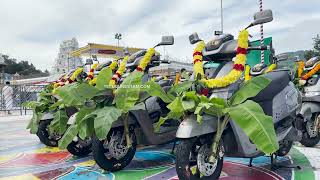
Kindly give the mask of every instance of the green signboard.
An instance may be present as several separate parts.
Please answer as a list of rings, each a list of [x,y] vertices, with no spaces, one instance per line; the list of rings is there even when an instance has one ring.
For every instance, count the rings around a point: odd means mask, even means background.
[[[247,64],[251,66],[249,67],[252,67],[257,64],[260,63],[261,59],[261,51],[250,51],[247,55]],[[270,63],[270,58],[271,50],[265,50],[264,53],[264,57],[265,57],[264,61],[266,65],[269,65]],[[272,47],[272,37],[269,37],[264,39],[264,45],[266,45]],[[252,41],[251,44],[253,46],[260,46],[260,40],[255,40],[257,41]]]

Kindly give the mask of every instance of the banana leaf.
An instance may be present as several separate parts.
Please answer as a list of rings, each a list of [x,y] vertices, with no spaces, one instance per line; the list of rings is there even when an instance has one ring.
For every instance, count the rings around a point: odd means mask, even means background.
[[[272,117],[265,115],[260,105],[251,100],[247,100],[247,101],[241,104],[228,108],[227,111],[232,119],[237,123],[250,139],[257,147],[260,150],[266,154],[271,154],[278,150],[279,146],[277,140]]]

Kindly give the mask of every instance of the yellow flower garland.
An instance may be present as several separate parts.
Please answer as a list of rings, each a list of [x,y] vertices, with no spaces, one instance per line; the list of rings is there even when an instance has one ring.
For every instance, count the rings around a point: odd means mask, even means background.
[[[109,68],[113,71],[115,70],[116,67],[117,69],[119,59],[122,59],[118,57],[114,58],[114,59],[110,65],[109,64]]]
[[[195,77],[199,76],[197,75],[199,74],[202,79],[204,77],[204,73],[202,61],[203,60],[202,51],[205,47],[205,45],[204,41],[199,41],[194,51],[193,56],[193,62],[194,66],[193,66]]]
[[[117,71],[113,76],[111,80],[109,81],[109,85],[113,86],[117,84],[116,83],[121,77],[124,73],[126,69],[126,65],[129,58],[129,56],[125,56],[121,62],[119,67]]]
[[[271,64],[264,73],[267,73],[272,71],[277,67],[276,64]]]
[[[248,65],[246,65],[245,70],[245,81],[249,81],[251,79],[250,72],[250,66]]]
[[[298,64],[297,75],[299,79],[301,77],[304,70],[305,64],[304,66],[304,61],[299,61]]]
[[[71,75],[70,79],[73,81],[75,81],[79,74],[83,72],[83,68],[77,68],[73,74]]]
[[[248,38],[249,34],[247,30],[243,30],[239,32],[238,41],[238,46],[236,58],[233,69],[225,76],[223,77],[212,79],[201,79],[201,83],[202,81],[207,87],[212,88],[218,88],[225,87],[237,81],[241,77],[246,61],[246,50],[248,47]],[[202,62],[200,67],[200,65],[199,64],[199,69],[203,69]]]
[[[147,66],[150,62],[152,57],[155,53],[155,49],[153,48],[149,48],[151,49],[148,49],[142,60],[140,62],[139,66],[137,68],[138,71],[144,71]]]

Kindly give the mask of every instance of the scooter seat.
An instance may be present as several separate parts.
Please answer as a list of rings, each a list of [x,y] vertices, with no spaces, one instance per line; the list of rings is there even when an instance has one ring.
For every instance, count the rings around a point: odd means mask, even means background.
[[[256,102],[261,102],[271,100],[282,90],[288,85],[290,81],[290,77],[288,71],[273,71],[263,75],[261,75],[271,80],[270,84],[264,89],[260,92],[254,97],[251,99]]]

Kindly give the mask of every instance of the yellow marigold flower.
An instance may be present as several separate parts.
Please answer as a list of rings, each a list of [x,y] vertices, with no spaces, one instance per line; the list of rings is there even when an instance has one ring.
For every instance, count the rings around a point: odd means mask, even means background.
[[[97,81],[97,77],[93,78],[93,79],[89,81],[89,85],[90,85],[94,86],[95,85]]]
[[[250,74],[250,66],[248,65],[246,65],[245,70],[245,81],[247,81],[251,79]]]

